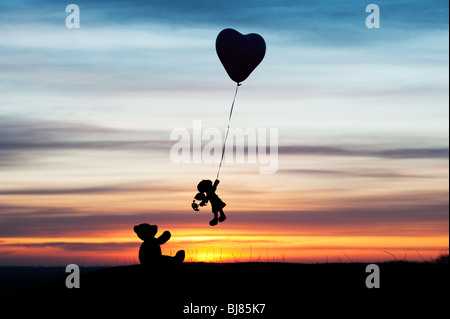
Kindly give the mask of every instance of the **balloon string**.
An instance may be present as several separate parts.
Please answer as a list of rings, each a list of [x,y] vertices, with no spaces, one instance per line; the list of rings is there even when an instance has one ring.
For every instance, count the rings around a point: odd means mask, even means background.
[[[226,143],[228,138],[230,126],[231,121],[235,103],[239,88],[242,84],[241,83],[237,83],[235,94],[233,100],[230,111],[228,125],[225,138],[224,141],[222,150],[222,154],[220,163],[216,179],[218,179],[220,174],[220,172],[223,162],[225,151]]]

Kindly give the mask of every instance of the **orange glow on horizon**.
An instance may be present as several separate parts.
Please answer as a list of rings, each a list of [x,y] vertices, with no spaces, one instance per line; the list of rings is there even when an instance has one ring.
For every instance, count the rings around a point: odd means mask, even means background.
[[[263,236],[259,234],[227,234],[207,235],[190,230],[178,229],[169,242],[162,246],[163,254],[173,255],[182,248],[186,251],[186,262],[339,262],[380,261],[392,260],[396,258],[400,260],[430,260],[437,257],[441,253],[448,253],[448,237],[442,236],[421,238],[409,237],[381,237],[361,236],[347,237],[321,236],[291,236],[277,235]],[[141,241],[133,234],[119,232],[106,237],[68,238],[0,238],[7,253],[20,259],[37,258],[41,255],[52,256],[51,260],[55,263],[71,260],[75,263],[80,262],[86,265],[97,264],[133,264],[138,263],[138,252]],[[87,244],[85,248],[77,246]],[[113,244],[112,248],[104,247]]]

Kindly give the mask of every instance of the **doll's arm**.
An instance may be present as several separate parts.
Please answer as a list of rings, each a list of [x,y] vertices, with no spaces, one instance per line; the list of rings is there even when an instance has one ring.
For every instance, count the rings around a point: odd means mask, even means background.
[[[215,191],[216,190],[218,185],[220,182],[218,179],[216,179],[213,186],[213,190]]]
[[[165,231],[157,240],[158,244],[161,245],[162,245],[168,241],[171,237],[171,233],[169,231]]]

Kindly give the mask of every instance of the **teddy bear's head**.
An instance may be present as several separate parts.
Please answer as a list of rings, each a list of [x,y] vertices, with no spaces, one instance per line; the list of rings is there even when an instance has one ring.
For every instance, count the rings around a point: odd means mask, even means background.
[[[137,235],[140,239],[144,241],[149,240],[154,238],[158,231],[158,227],[155,225],[143,224],[138,225],[134,226],[134,230]]]

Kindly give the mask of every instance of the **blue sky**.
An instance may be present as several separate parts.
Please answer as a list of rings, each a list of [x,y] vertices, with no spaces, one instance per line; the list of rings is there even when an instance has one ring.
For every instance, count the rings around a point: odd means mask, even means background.
[[[19,4],[2,1],[0,15],[2,34],[1,46],[2,90],[2,119],[30,118],[81,123],[122,128],[163,130],[180,126],[190,128],[191,114],[202,114],[201,119],[216,127],[221,126],[232,84],[224,74],[214,51],[214,38],[221,29],[231,26],[245,33],[260,32],[268,43],[267,57],[241,95],[255,102],[242,109],[235,125],[243,127],[257,114],[261,127],[269,127],[272,122],[285,128],[281,133],[297,139],[293,130],[304,128],[301,136],[315,134],[373,136],[401,143],[429,143],[446,147],[448,112],[444,106],[448,100],[448,4],[444,1],[395,1],[381,1],[382,29],[370,30],[365,27],[365,3],[358,1],[316,1],[312,2],[298,1],[174,1],[112,2],[79,1],[82,28],[78,30],[65,29],[65,2],[30,1]],[[183,116],[168,121],[168,116],[173,112]],[[321,135],[314,143],[324,141]],[[292,121],[294,115],[300,122]]]
[[[143,189],[153,194],[148,198],[140,197],[131,211],[142,215],[142,205],[164,206],[171,195],[158,193],[155,184],[174,193],[180,200],[175,203],[177,209],[189,201],[197,179],[215,175],[216,165],[173,165],[169,160],[170,132],[180,126],[191,130],[193,120],[201,120],[204,127],[225,128],[235,84],[228,77],[215,53],[215,38],[222,29],[232,27],[244,33],[257,32],[266,39],[268,55],[240,89],[232,124],[234,127],[279,128],[280,170],[275,176],[260,176],[256,166],[225,166],[223,184],[236,209],[273,211],[277,209],[291,212],[304,209],[350,209],[354,217],[366,205],[385,205],[378,222],[383,223],[399,207],[407,222],[406,207],[411,203],[425,208],[410,219],[417,223],[442,223],[448,230],[449,64],[448,1],[373,1],[381,8],[381,29],[367,29],[365,25],[367,1],[206,1],[74,1],[81,9],[81,29],[66,29],[66,1],[0,1],[0,177],[4,182],[0,187],[1,204],[0,221],[16,226],[15,213],[47,212],[58,209],[80,215],[97,210],[111,214],[121,197]],[[258,198],[269,192],[283,195],[284,200],[259,205]],[[245,202],[241,195],[232,192],[232,187],[239,187],[239,192],[254,192],[255,202]],[[88,202],[63,197],[69,195],[92,195]],[[112,204],[101,198],[100,194],[120,197]],[[160,217],[161,223],[174,221]],[[247,179],[236,184],[242,175]]]

